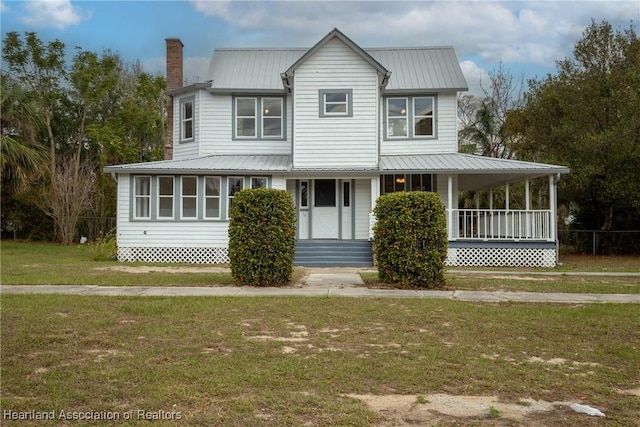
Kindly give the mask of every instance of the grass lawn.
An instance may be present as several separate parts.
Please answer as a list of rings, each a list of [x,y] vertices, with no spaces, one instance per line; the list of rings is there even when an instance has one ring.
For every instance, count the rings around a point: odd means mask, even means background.
[[[232,278],[227,269],[216,268],[209,265],[129,263],[113,261],[93,261],[92,246],[64,246],[53,244],[14,242],[3,241],[1,251],[2,284],[9,285],[29,284],[66,285],[152,286],[209,286],[232,285]],[[472,269],[456,269],[464,272],[446,275],[449,289],[553,292],[620,293],[640,293],[640,277],[616,277],[530,276],[533,271],[555,271],[559,272],[582,271],[608,272],[613,271],[640,272],[640,257],[611,257],[568,254],[562,257],[564,264],[556,269],[491,269],[501,271],[514,270],[523,273],[517,276],[483,275],[472,274]],[[378,283],[377,273],[361,273],[362,277],[371,287],[388,286]],[[292,282],[299,280],[305,273],[300,269],[295,270]]]
[[[152,425],[228,426],[305,426],[345,425],[360,426],[387,425],[382,415],[350,395],[408,395],[418,404],[427,404],[429,394],[498,396],[500,401],[529,405],[527,399],[584,403],[604,411],[606,419],[560,410],[518,422],[507,420],[495,407],[480,417],[464,420],[441,416],[438,426],[471,425],[634,426],[640,418],[640,398],[627,393],[640,391],[640,306],[633,304],[554,305],[548,304],[485,303],[416,299],[173,297],[92,297],[53,295],[2,295],[1,324],[2,411],[75,412],[97,411],[122,414],[134,411],[129,425],[151,425],[148,421],[137,419],[139,409],[149,416],[173,416],[173,420],[156,421]],[[3,419],[2,425],[33,425],[34,421],[24,423]],[[45,421],[36,425],[53,425]]]

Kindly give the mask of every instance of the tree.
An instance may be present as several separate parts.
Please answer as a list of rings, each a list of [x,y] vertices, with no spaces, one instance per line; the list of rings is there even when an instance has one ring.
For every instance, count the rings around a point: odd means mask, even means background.
[[[81,217],[86,215],[102,217],[115,214],[115,183],[101,171],[108,164],[161,160],[164,141],[164,78],[144,73],[139,64],[126,64],[117,53],[107,50],[100,54],[78,49],[71,62],[67,64],[64,44],[58,40],[48,43],[42,42],[34,32],[27,32],[23,37],[12,31],[5,36],[2,52],[8,75],[32,97],[34,110],[42,120],[43,136],[34,139],[34,145],[48,147],[48,166],[37,188],[33,187],[28,201],[54,219],[55,237],[65,243],[72,243]],[[14,170],[5,168],[5,158],[9,160],[14,147],[4,143],[4,138],[14,134],[6,131],[5,123],[17,132],[16,124],[3,121],[3,172]]]
[[[37,142],[37,135],[42,123],[36,103],[32,92],[27,92],[20,84],[4,73],[0,73],[0,86],[1,109],[2,113],[0,117],[1,128],[0,132],[1,144],[0,162],[2,173],[2,189],[4,197],[26,190],[31,182],[39,172],[45,160],[45,154]]]
[[[560,192],[565,203],[572,202],[572,213],[576,219],[573,225],[580,229],[640,229],[640,105],[640,42],[632,24],[628,29],[614,31],[611,25],[605,21],[599,24],[592,22],[575,45],[572,58],[567,58],[557,63],[557,75],[530,81],[526,105],[518,115],[523,139],[519,148],[521,155],[529,159],[567,165],[572,173],[560,182]]]
[[[516,81],[513,76],[505,70],[503,64],[499,63],[498,69],[489,72],[489,87],[487,88],[480,84],[485,96],[479,98],[469,94],[461,95],[458,99],[458,105],[459,117],[462,122],[459,137],[461,151],[469,153],[477,153],[483,156],[499,158],[514,158],[513,148],[517,141],[518,135],[513,132],[508,124],[511,111],[516,110],[523,104],[523,79]]]

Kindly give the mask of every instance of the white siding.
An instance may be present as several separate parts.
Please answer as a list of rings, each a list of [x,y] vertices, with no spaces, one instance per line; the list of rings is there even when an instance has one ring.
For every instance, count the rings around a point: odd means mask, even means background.
[[[384,139],[385,132],[384,113],[384,97],[381,101],[380,125],[381,139],[380,151],[381,155],[423,154],[444,153],[453,153],[457,152],[457,128],[456,124],[457,112],[457,97],[455,92],[436,94],[436,120],[437,130],[435,139],[389,140]]]
[[[368,239],[369,235],[369,215],[372,210],[371,201],[371,184],[369,179],[355,179],[355,239]]]
[[[120,247],[228,247],[228,221],[223,221],[130,221],[130,210],[130,175],[124,174],[118,176],[117,244]]]
[[[295,106],[294,117],[294,168],[308,168],[373,167],[377,165],[377,131],[376,126],[378,90],[378,75],[374,68],[339,40],[334,39],[324,46],[295,70],[294,95]],[[320,89],[351,89],[353,93],[353,117],[319,117],[319,93]]]
[[[291,130],[292,102],[290,97],[285,100],[286,105],[285,124],[287,140],[233,140],[233,128],[234,124],[232,107],[233,99],[232,95],[218,95],[203,93],[201,99],[200,117],[202,118],[200,140],[201,146],[200,155],[223,154],[246,155],[289,155],[291,151]]]

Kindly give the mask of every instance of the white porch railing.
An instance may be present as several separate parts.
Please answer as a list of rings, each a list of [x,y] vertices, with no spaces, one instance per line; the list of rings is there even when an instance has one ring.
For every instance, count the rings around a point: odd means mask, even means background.
[[[551,225],[551,210],[509,210],[475,209],[453,209],[452,216],[455,225],[449,229],[451,233],[450,240],[461,239],[484,240],[553,240]]]

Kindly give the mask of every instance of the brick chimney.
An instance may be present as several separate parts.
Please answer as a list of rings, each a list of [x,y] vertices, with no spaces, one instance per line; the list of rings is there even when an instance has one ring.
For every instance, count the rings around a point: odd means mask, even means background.
[[[183,86],[183,45],[180,39],[174,38],[165,38],[166,46],[166,59],[167,91],[179,88]],[[173,110],[174,104],[173,96],[169,96],[167,102],[167,128],[164,151],[164,156],[165,160],[171,160],[173,153],[173,144],[174,114]]]

